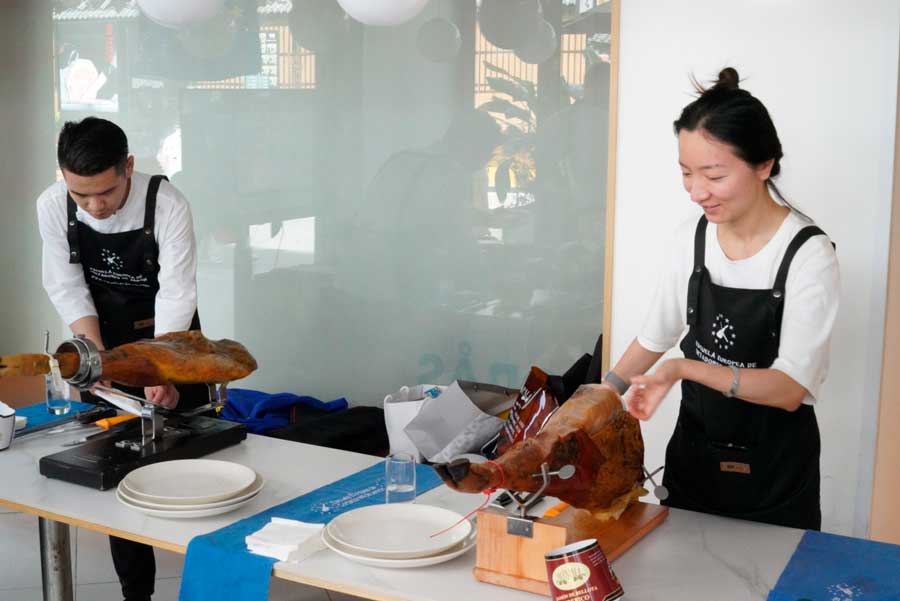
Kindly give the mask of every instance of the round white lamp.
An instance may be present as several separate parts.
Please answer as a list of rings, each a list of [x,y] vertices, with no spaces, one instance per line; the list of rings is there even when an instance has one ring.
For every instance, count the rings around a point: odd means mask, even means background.
[[[419,14],[426,5],[429,0],[338,0],[339,4],[350,17],[365,25],[380,26],[396,26],[409,21]]]
[[[142,13],[149,19],[162,26],[175,29],[179,29],[209,21],[219,13],[225,4],[225,0],[136,0]]]

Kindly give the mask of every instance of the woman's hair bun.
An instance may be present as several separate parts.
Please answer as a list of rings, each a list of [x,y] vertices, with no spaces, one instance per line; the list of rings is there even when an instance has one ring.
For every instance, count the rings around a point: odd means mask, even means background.
[[[718,78],[712,89],[733,90],[739,89],[739,77],[738,73],[734,68],[726,67],[720,71]]]

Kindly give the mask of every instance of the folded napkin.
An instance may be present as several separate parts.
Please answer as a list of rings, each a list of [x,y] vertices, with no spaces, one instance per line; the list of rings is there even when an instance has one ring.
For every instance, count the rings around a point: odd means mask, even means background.
[[[248,550],[258,555],[263,555],[283,561],[299,562],[325,547],[321,538],[322,524],[312,524],[284,518],[273,517],[267,525],[245,538]]]

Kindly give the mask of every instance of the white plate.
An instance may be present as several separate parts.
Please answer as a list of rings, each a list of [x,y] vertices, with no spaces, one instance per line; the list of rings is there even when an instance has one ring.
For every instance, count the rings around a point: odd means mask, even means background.
[[[250,497],[239,502],[234,503],[219,507],[204,509],[178,510],[179,511],[153,509],[144,507],[133,503],[126,500],[117,490],[116,496],[119,501],[127,507],[151,516],[168,519],[183,519],[207,517],[226,513],[237,509],[252,501],[256,495]]]
[[[118,486],[119,491],[130,500],[153,507],[153,506],[158,505],[160,509],[172,508],[203,508],[199,505],[209,505],[209,503],[200,504],[186,503],[170,500],[166,500],[163,502],[158,501],[156,497],[147,496],[132,490],[123,479]],[[223,500],[214,502],[215,503],[221,503],[238,500],[238,498],[252,493],[259,490],[265,482],[262,476],[257,474],[256,478],[251,485],[238,492],[233,496]]]
[[[386,559],[408,559],[437,554],[457,544],[468,536],[472,530],[471,523],[455,512],[434,506],[411,503],[401,503],[368,506],[346,512],[333,519],[325,528],[331,539],[357,554]],[[431,536],[448,528],[460,522],[450,530],[433,538]]]
[[[122,482],[128,490],[139,495],[142,500],[163,504],[195,505],[206,504],[233,498],[252,485],[258,476],[252,469],[236,463],[205,459],[191,459],[168,461],[152,464],[139,468],[129,473]]]
[[[363,555],[358,555],[329,536],[327,530],[323,529],[322,534],[322,539],[326,546],[339,555],[354,562],[369,566],[383,568],[418,568],[442,563],[463,555],[474,547],[476,542],[476,533],[473,529],[469,536],[452,547],[438,554],[423,557],[407,559],[388,559],[371,557]]]
[[[132,492],[126,487],[120,485],[118,489],[118,494],[125,500],[131,504],[150,509],[154,509],[170,511],[197,510],[217,508],[240,502],[244,500],[252,497],[259,493],[263,487],[264,483],[262,476],[257,476],[257,480],[247,489],[241,492],[238,496],[221,501],[204,504],[175,504],[167,503],[163,504],[145,500],[143,497]]]

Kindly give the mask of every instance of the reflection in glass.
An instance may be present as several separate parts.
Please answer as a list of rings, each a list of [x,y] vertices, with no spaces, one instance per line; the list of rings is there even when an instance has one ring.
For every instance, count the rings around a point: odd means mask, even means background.
[[[261,369],[243,385],[273,392],[284,390],[372,405],[404,384],[445,384],[458,378],[519,387],[531,364],[559,373],[592,348],[601,329],[609,86],[609,3],[559,1],[430,0],[412,21],[393,27],[364,26],[345,14],[336,0],[226,0],[214,17],[179,28],[164,27],[145,18],[132,0],[57,1],[54,8],[57,125],[105,110],[128,133],[139,171],[167,173],[192,204],[198,241],[200,313],[207,336],[241,339],[259,359]]]

